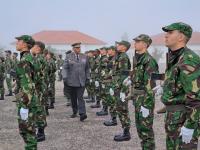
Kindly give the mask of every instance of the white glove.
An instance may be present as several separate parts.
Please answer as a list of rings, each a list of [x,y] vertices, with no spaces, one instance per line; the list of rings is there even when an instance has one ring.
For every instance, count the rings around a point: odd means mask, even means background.
[[[111,89],[110,87],[109,92],[112,97],[114,94],[114,92],[112,88]]]
[[[62,71],[62,66],[60,68]]]
[[[103,84],[101,85],[104,90],[105,86],[105,85]]]
[[[149,109],[145,108],[146,107],[141,106],[141,108],[140,112],[142,112],[142,116],[145,118],[149,116]]]
[[[130,76],[129,76],[123,81],[123,85],[128,86],[130,86],[132,83],[131,79],[130,81]]]
[[[160,85],[157,86],[152,89],[154,92],[156,96],[162,95],[163,93],[163,87]]]
[[[122,102],[125,102],[125,97],[126,97],[125,93],[120,93],[120,98]]]
[[[101,71],[101,75],[104,76],[105,76],[105,71],[103,71],[105,70]]]
[[[180,136],[182,136],[182,142],[186,143],[187,144],[191,142],[194,131],[194,129],[189,129],[183,126],[181,129]]]
[[[95,81],[95,87],[99,87],[99,82],[97,81]]]
[[[10,78],[10,74],[6,74],[7,78]]]
[[[95,73],[98,73],[98,69],[95,69]]]
[[[27,120],[28,116],[29,110],[24,108],[21,108],[20,111],[20,116],[22,120]]]
[[[92,79],[90,79],[90,83],[92,83]]]

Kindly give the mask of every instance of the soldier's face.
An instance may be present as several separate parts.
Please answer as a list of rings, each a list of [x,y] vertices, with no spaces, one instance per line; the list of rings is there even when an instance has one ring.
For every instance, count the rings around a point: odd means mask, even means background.
[[[41,52],[41,48],[37,45],[34,45],[32,49],[31,50],[32,53],[35,54],[39,54]]]
[[[100,51],[101,55],[106,55],[107,53],[108,52],[104,49],[103,49],[101,50]]]
[[[143,41],[135,41],[134,46],[135,50],[138,51],[142,51],[147,48],[147,44]]]
[[[126,52],[127,49],[126,46],[118,44],[117,47],[117,51],[122,52]]]
[[[175,46],[179,44],[179,43],[184,41],[184,35],[177,30],[173,30],[175,31],[170,31],[166,32],[165,37],[165,45],[170,48],[177,47]]]
[[[115,50],[114,52],[111,48],[109,51],[108,49],[108,55],[110,56],[114,56],[115,54]]]
[[[17,40],[16,45],[16,49],[17,51],[21,51],[25,48],[27,48],[27,44],[22,40]]]

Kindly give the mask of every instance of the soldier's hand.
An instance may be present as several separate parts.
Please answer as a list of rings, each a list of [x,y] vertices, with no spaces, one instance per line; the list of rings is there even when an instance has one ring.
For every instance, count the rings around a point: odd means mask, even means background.
[[[99,82],[97,81],[95,81],[95,87],[99,87]]]
[[[141,106],[140,112],[142,112],[142,116],[145,118],[149,116],[149,109],[145,108],[146,107]]]
[[[163,94],[163,89],[162,85],[159,85],[157,86],[152,89],[157,97],[158,96],[159,96]]]
[[[111,87],[109,90],[110,95],[113,96],[114,95],[114,91]]]
[[[121,92],[120,94],[120,98],[122,102],[125,102],[126,94]]]
[[[24,108],[21,108],[20,111],[20,115],[21,119],[25,121],[26,119],[27,121],[28,117],[29,110]]]
[[[186,143],[187,144],[191,142],[193,136],[194,130],[195,129],[189,129],[183,126],[181,129],[180,136],[182,136],[182,142]]]
[[[129,76],[123,81],[123,85],[128,86],[130,86],[132,83],[130,76]]]

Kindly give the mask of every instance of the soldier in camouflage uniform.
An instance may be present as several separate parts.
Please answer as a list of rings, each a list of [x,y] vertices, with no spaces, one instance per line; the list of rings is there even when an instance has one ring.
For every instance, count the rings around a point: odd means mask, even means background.
[[[192,28],[187,24],[181,22],[177,22],[162,28],[166,33],[165,38],[165,44],[169,49],[169,55],[167,67],[165,74],[165,80],[163,86],[156,91],[161,94],[163,89],[162,99],[161,98],[166,107],[165,128],[167,136],[166,139],[166,144],[167,150],[197,150],[198,140],[200,133],[200,70],[200,57],[186,46],[187,42],[188,42],[192,35]]]
[[[5,71],[4,58],[3,56],[0,56],[0,96],[1,94],[0,100],[4,100],[4,89],[5,91],[4,86],[4,82],[5,74],[4,76]]]
[[[62,79],[62,68],[64,61],[62,58],[62,55],[59,55],[57,61],[56,62],[58,73],[58,81],[61,81]]]
[[[34,67],[35,73],[34,80],[35,84],[36,92],[39,102],[38,101],[39,105],[36,115],[37,113],[36,120],[36,127],[38,128],[37,137],[37,141],[40,142],[45,140],[45,137],[44,130],[47,125],[46,118],[46,113],[45,109],[47,101],[46,103],[44,96],[46,87],[45,79],[45,72],[46,62],[44,57],[43,54],[42,54],[45,47],[44,43],[40,42],[41,41],[36,41],[35,44],[31,50],[32,53],[34,57],[33,56],[34,62]]]
[[[109,95],[109,92],[105,85],[104,80],[105,80],[108,73],[107,65],[108,63],[107,49],[108,48],[104,47],[100,49],[101,57],[98,69],[100,76],[99,80],[100,86],[100,97],[102,101],[102,105],[103,107],[101,111],[96,113],[97,116],[101,116],[108,115],[108,107],[106,103],[106,97],[108,93]]]
[[[92,105],[89,107],[94,108],[99,108],[101,107],[100,102],[100,82],[99,84],[100,80],[100,74],[99,70],[98,70],[101,57],[100,55],[100,51],[97,49],[94,51],[97,52],[93,55],[95,55],[95,61],[94,59],[95,63],[94,68],[93,68],[95,73],[92,78],[94,78],[94,82],[93,80],[95,87],[95,94],[96,104],[94,105]]]
[[[154,94],[152,89],[156,86],[155,80],[151,80],[151,76],[153,73],[157,74],[158,72],[158,65],[155,59],[149,54],[147,50],[150,45],[152,42],[151,38],[148,35],[142,34],[132,40],[136,41],[134,45],[135,49],[135,54],[133,63],[133,75],[125,80],[124,84],[128,86],[128,80],[132,81],[133,90],[132,88],[133,93],[132,94],[134,98],[135,112],[135,121],[138,134],[138,135],[141,140],[141,146],[143,150],[154,150],[155,148],[155,142],[153,128],[154,111],[155,101]],[[129,86],[130,84],[132,82],[129,82]]]
[[[105,85],[107,90],[105,91],[107,92],[106,99],[106,103],[109,108],[110,116],[111,114],[111,119],[107,121],[104,122],[104,125],[107,126],[116,126],[117,124],[117,120],[116,103],[116,97],[111,95],[110,95],[109,91],[111,87],[112,89],[112,84],[113,80],[112,80],[115,70],[114,71],[115,67],[115,61],[117,53],[116,48],[117,47],[112,46],[108,48],[108,57],[109,55],[108,61],[109,59],[107,66],[108,71],[107,75],[104,80],[105,81],[103,81]]]
[[[18,53],[14,52],[12,55],[12,67],[11,72],[16,72],[17,65],[19,61],[17,58],[18,57]],[[14,81],[16,81],[15,77],[11,75],[13,79],[13,86],[14,90],[13,90],[16,95],[17,92],[16,82]]]
[[[95,92],[95,85],[93,81],[94,79],[92,78],[94,73],[94,68],[93,70],[95,63],[94,58],[93,51],[89,51],[87,54],[90,68],[89,72],[90,70],[90,76],[91,78],[88,84],[87,86],[86,84],[86,88],[88,93],[88,101],[85,102],[89,103],[95,102],[95,94],[94,96]]]
[[[16,94],[17,106],[18,117],[19,129],[20,134],[24,140],[25,144],[25,150],[36,150],[37,148],[37,143],[35,125],[35,119],[37,107],[37,98],[35,92],[34,76],[33,63],[33,58],[31,54],[30,55],[30,50],[34,44],[35,41],[33,40],[31,36],[25,35],[23,35],[15,38],[17,39],[16,48],[20,53],[20,60],[17,66],[16,71],[16,78],[17,86],[20,92]]]
[[[53,109],[54,108],[55,98],[55,82],[56,78],[55,74],[56,70],[56,65],[54,57],[54,54],[52,52],[48,52],[47,56],[45,57],[47,57],[47,61],[49,66],[48,65],[49,69],[49,76],[48,91],[49,107],[49,109]]]
[[[12,67],[12,63],[13,65],[11,56],[12,52],[10,50],[6,50],[8,51],[4,51],[6,52],[5,67],[6,81],[6,82],[8,89],[9,93],[6,95],[4,96],[12,96],[12,78],[10,74]]]
[[[125,98],[129,91],[127,87],[123,85],[123,81],[128,77],[130,69],[131,69],[131,64],[128,56],[126,53],[130,47],[131,45],[129,42],[125,41],[120,41],[122,42],[117,42],[117,48],[118,54],[116,58],[115,67],[115,72],[112,74],[114,75],[113,78],[114,79],[113,89],[112,89],[110,89],[110,95],[113,95],[113,90],[114,89],[114,94],[116,98],[116,107],[117,113],[118,115],[124,131],[123,134],[116,135],[114,138],[115,141],[123,141],[130,140],[131,136],[130,135],[129,129],[130,131],[130,120],[128,108],[128,101],[125,101]]]

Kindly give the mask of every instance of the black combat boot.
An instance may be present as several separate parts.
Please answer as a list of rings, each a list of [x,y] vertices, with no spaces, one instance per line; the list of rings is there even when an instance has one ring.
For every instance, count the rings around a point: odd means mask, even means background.
[[[4,96],[13,96],[12,91],[8,91],[10,92],[6,95]]]
[[[4,94],[1,94],[0,100],[4,100]]]
[[[40,142],[45,141],[45,137],[44,128],[40,128],[38,129],[37,138],[37,142]]]
[[[51,102],[48,108],[49,109],[54,109],[54,104],[55,103]]]
[[[116,117],[113,117],[109,120],[104,122],[104,125],[107,126],[116,126],[117,125],[117,121]]]
[[[103,106],[103,108],[100,112],[96,112],[96,115],[99,116],[103,116],[108,115],[108,107],[107,106]]]
[[[98,97],[95,105],[91,105],[90,107],[93,108],[100,108],[101,107],[100,103],[100,99],[99,101]]]
[[[125,128],[123,134],[116,135],[114,138],[114,141],[120,142],[123,141],[129,141],[131,138],[129,130],[129,128]]]
[[[50,106],[45,106],[46,114],[46,116],[50,116],[49,115],[48,107]]]

